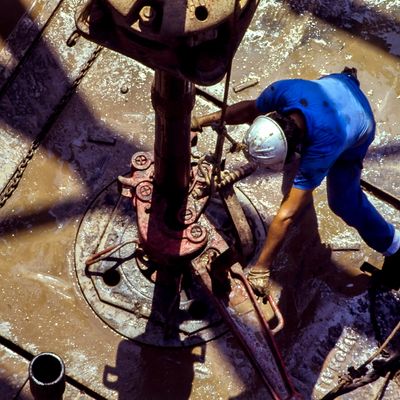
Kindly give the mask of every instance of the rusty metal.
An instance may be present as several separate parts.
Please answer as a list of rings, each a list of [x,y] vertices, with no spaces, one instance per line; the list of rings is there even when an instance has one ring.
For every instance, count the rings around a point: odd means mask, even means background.
[[[191,263],[200,279],[211,295],[215,294],[216,304],[221,314],[239,340],[263,378],[274,399],[292,398],[296,394],[288,378],[270,329],[238,264],[231,266],[229,279],[226,265],[217,271],[211,269],[214,259],[225,253],[229,246],[203,214],[209,196],[219,189],[228,214],[235,227],[236,234],[244,257],[249,257],[254,252],[252,232],[232,187],[233,182],[253,172],[254,165],[226,175],[222,184],[222,158],[224,139],[228,136],[224,121],[227,104],[232,58],[259,1],[231,0],[196,5],[182,1],[174,2],[160,1],[149,4],[139,1],[109,0],[97,1],[83,1],[76,15],[76,22],[79,32],[87,38],[135,59],[154,69],[155,73],[152,89],[152,104],[155,111],[155,128],[154,155],[142,153],[133,155],[130,177],[119,177],[120,192],[130,200],[136,213],[137,235],[141,248],[150,263],[129,269],[130,273],[141,271],[155,284],[151,309],[146,315],[136,312],[148,318],[145,332],[154,327],[152,322],[155,318],[162,323],[164,335],[169,339],[178,338],[180,329],[177,323],[182,278]],[[190,116],[194,103],[194,83],[214,84],[227,73],[220,121],[214,128],[219,136],[209,170],[200,163],[195,167],[191,167],[191,153]],[[126,309],[122,301],[125,282],[122,275],[123,265],[137,257],[134,251],[113,259],[107,256],[127,247],[123,245],[109,246],[86,260],[86,267],[93,266],[94,261],[101,261],[94,271],[86,269],[86,275],[91,278],[101,301],[117,305],[121,309]],[[245,317],[228,311],[244,301],[249,301],[252,307]],[[208,186],[210,192],[201,198],[191,195],[203,191]],[[133,242],[133,238],[123,238],[119,235],[116,243]],[[98,290],[106,282],[116,289]],[[278,329],[283,326],[282,316],[278,313]],[[129,282],[137,291],[138,279]],[[263,352],[257,351],[253,342],[264,348]],[[256,339],[258,330],[262,335],[261,341]],[[161,308],[155,309],[156,302],[161,302]],[[251,313],[253,321],[245,320]],[[91,305],[98,306],[98,302],[92,300]],[[166,283],[161,291],[160,282]],[[271,369],[275,374],[271,379]]]
[[[213,159],[213,174],[216,178],[216,183],[219,183],[221,180],[221,173],[222,163],[223,147],[225,139],[227,135],[227,129],[225,123],[225,117],[227,108],[227,104],[229,89],[232,65],[232,57],[229,62],[229,63],[225,80],[223,100],[221,111],[220,119],[213,127],[217,134],[217,139],[214,152]],[[211,194],[214,190],[214,180],[211,180]]]
[[[220,119],[213,128],[217,133],[217,139],[214,152],[213,159],[213,172],[218,184],[221,180],[222,157],[223,151],[223,147],[225,139],[227,135],[227,129],[225,124],[225,120],[229,90],[230,80],[231,74],[233,53],[232,52],[230,59],[225,80],[223,100],[221,111]],[[212,179],[211,184],[211,193],[214,189],[214,182]],[[235,4],[235,15],[237,11],[237,1]]]
[[[249,79],[244,82],[234,86],[233,89],[234,92],[237,93],[242,91],[246,89],[254,86],[258,84],[260,80],[259,78],[252,78],[250,79]]]
[[[181,285],[180,272],[174,267],[166,268],[150,259],[141,246],[136,246],[139,235],[132,203],[133,197],[120,197],[115,183],[101,192],[89,208],[79,227],[75,248],[76,273],[85,298],[99,317],[110,326],[123,335],[140,342],[160,346],[189,346],[213,339],[226,332],[227,328],[218,312],[214,309],[197,278],[192,276],[191,268],[183,263],[179,268],[186,277]],[[225,214],[220,199],[217,203],[212,198],[204,212],[201,205],[194,203],[194,208],[200,212],[199,222],[208,233],[213,244],[216,236],[221,240],[220,247],[228,248],[227,244],[215,230],[221,227],[209,223],[209,218],[204,216],[210,212],[216,215],[224,227],[233,223]],[[265,233],[265,228],[257,211],[239,190],[239,198],[256,236],[262,238]],[[145,181],[147,177],[146,172],[153,165],[149,163],[148,153],[138,152],[132,158],[132,164],[139,168],[148,168],[136,171]],[[197,223],[190,223],[192,240],[202,240],[203,229],[198,229]],[[193,173],[196,183],[191,185],[192,189],[204,183],[204,178],[198,171]],[[170,327],[168,322],[178,312],[180,319]],[[177,330],[177,336],[166,338],[164,332]],[[233,229],[229,227],[229,242],[234,243]],[[132,196],[132,186],[126,186],[125,190]],[[211,247],[201,254],[213,253]],[[181,287],[179,303],[176,296]],[[160,252],[163,246],[159,243]],[[110,205],[112,212],[110,216]]]
[[[28,165],[39,147],[44,140],[59,116],[72,97],[82,80],[98,57],[103,47],[98,46],[94,51],[81,70],[79,74],[56,106],[46,122],[37,136],[32,142],[28,151],[17,167],[8,183],[3,189],[0,194],[0,209],[4,206],[9,198],[10,198],[17,188]]]
[[[196,87],[196,96],[200,96],[209,101],[216,106],[222,109],[226,103],[224,98],[223,102],[217,98],[213,95],[202,89],[198,87]],[[226,138],[227,139],[228,139],[231,144],[230,152],[236,152],[242,150],[242,143],[238,142],[231,137],[227,132],[226,129],[223,133]]]
[[[353,369],[350,374],[343,377],[341,383],[320,400],[333,400],[345,394],[353,391],[363,386],[370,384],[383,377],[387,379],[393,379],[395,375],[400,369],[400,355],[398,352],[397,354],[386,359],[376,361],[373,367],[370,371],[365,370]]]
[[[244,286],[251,301],[253,305],[255,311],[258,317],[260,322],[264,328],[268,327],[268,330],[273,334],[275,334],[282,330],[284,326],[284,320],[282,315],[271,295],[267,295],[267,299],[270,304],[275,316],[277,320],[275,327],[271,328],[265,318],[263,313],[260,308],[258,303],[245,275],[240,265],[237,263],[231,266],[230,270],[234,277],[238,278]],[[274,343],[273,347],[276,349],[276,345]],[[277,358],[279,353],[276,353]]]
[[[180,209],[189,189],[191,167],[190,162],[190,116],[194,103],[194,85],[190,82],[156,69],[152,90],[152,102],[156,117],[155,126],[154,151],[154,185],[167,201],[169,209],[176,206]]]
[[[185,0],[172,1],[158,0],[150,4],[139,0],[82,0],[76,14],[76,25],[81,34],[90,40],[135,59],[154,70],[161,69],[180,78],[202,85],[212,85],[221,80],[227,71],[232,58],[249,24],[260,0],[227,0],[196,2]]]
[[[114,245],[107,248],[92,255],[86,260],[85,264],[87,267],[104,260],[112,255],[123,247],[129,244],[138,244],[140,243],[136,240],[131,240],[118,245]]]
[[[126,196],[132,198],[133,205],[136,211],[138,231],[141,246],[149,257],[154,261],[166,265],[172,265],[181,260],[189,258],[204,247],[207,241],[208,233],[197,221],[200,216],[207,199],[196,202],[192,197],[181,198],[185,192],[175,193],[167,197],[163,191],[155,190],[155,164],[150,153],[141,152],[133,156],[131,177],[120,177],[118,181],[122,184],[121,193]],[[201,181],[194,179],[194,183]],[[186,184],[182,179],[181,183]],[[192,190],[196,187],[192,185]],[[139,165],[139,169],[135,168]],[[171,220],[173,225],[171,228]]]
[[[214,190],[217,192],[224,188],[227,188],[231,186],[235,183],[249,176],[256,170],[257,166],[255,163],[248,163],[236,169],[231,171],[227,170],[221,171],[221,178],[218,182],[214,176]],[[211,193],[210,183],[212,178],[209,174],[206,177],[207,186],[198,189],[193,192],[193,196],[197,199],[201,199]],[[199,168],[203,168],[200,161]]]
[[[230,253],[226,243],[219,234],[215,232],[205,251],[191,263],[197,275],[221,314],[233,333],[240,343],[263,380],[273,399],[292,399],[297,398],[298,394],[294,388],[288,376],[280,354],[273,337],[273,334],[242,271],[240,264],[235,261],[235,257],[232,257],[231,262],[227,264],[228,260],[225,255]],[[240,306],[249,300],[253,307],[242,315],[240,312]],[[279,322],[276,331],[283,326],[282,316],[278,314]],[[222,256],[222,261],[218,259]]]
[[[124,362],[121,363],[121,352],[117,351],[116,346],[113,348],[114,343],[112,343],[114,337],[118,337],[118,335],[108,334],[109,330],[107,329],[103,329],[103,324],[102,324],[95,320],[91,320],[91,313],[86,314],[86,309],[85,304],[79,303],[80,299],[74,296],[73,299],[74,307],[77,305],[79,308],[79,310],[74,310],[74,308],[71,308],[72,312],[70,314],[70,310],[68,307],[64,307],[67,314],[72,315],[77,314],[82,315],[81,320],[82,324],[78,325],[81,327],[81,331],[74,331],[72,328],[72,333],[77,335],[70,336],[68,341],[66,345],[64,345],[63,336],[64,332],[62,328],[55,329],[56,336],[56,345],[60,348],[63,353],[67,355],[70,362],[71,373],[79,377],[80,381],[87,385],[95,390],[102,391],[106,394],[104,394],[107,398],[120,397],[125,397],[130,395],[122,391],[127,387],[132,388],[132,391],[136,393],[140,393],[140,388],[134,387],[136,382],[140,382],[143,377],[143,371],[135,371],[131,375],[131,370],[124,375],[120,375],[116,374],[124,368]],[[325,349],[317,342],[315,348],[311,349],[303,345],[308,342],[304,338],[309,335],[312,335],[315,326],[313,323],[317,320],[312,318],[303,318],[304,314],[309,316],[310,308],[307,308],[305,313],[301,312],[301,315],[296,316],[292,315],[294,319],[297,318],[301,319],[302,325],[302,335],[297,337],[296,344],[295,346],[290,345],[287,349],[286,355],[288,358],[289,364],[293,370],[294,374],[303,378],[304,378],[303,384],[305,385],[301,388],[307,393],[306,396],[314,389],[315,384],[317,381],[319,372],[322,370],[320,369],[322,362],[318,361],[325,356],[326,356]],[[102,61],[108,64],[101,65],[97,70],[97,67],[95,73],[93,76],[93,81],[92,83],[95,87],[95,83],[99,83],[98,88],[93,91],[93,102],[90,102],[90,110],[95,112],[93,114],[94,120],[85,116],[83,110],[79,108],[78,114],[80,115],[82,114],[82,123],[86,123],[95,124],[95,121],[98,116],[98,102],[103,102],[104,98],[98,94],[101,88],[104,95],[103,89],[107,88],[108,92],[107,100],[108,99],[112,100],[113,106],[120,103],[115,102],[115,100],[121,97],[118,90],[114,90],[115,86],[109,84],[105,85],[99,85],[103,82],[107,82],[106,78],[103,80],[104,75],[104,71],[109,71],[110,66],[115,64],[118,68],[125,66],[129,68],[132,67],[132,64],[125,63],[124,58],[118,57],[114,55],[111,62],[109,57],[111,53],[107,52],[107,57],[102,57]],[[32,336],[33,332],[30,328],[34,326],[34,324],[30,324],[25,322],[23,318],[21,318],[23,312],[26,312],[26,315],[30,315],[31,308],[27,302],[21,304],[21,307],[17,307],[20,312],[11,314],[7,312],[7,302],[5,302],[4,316],[3,321],[10,323],[14,330],[13,332],[8,333],[7,330],[3,329],[2,334],[4,335],[8,335],[12,338],[14,342],[24,347],[32,350],[36,345],[39,348],[44,345],[50,344],[51,346],[52,341],[45,343],[38,338],[38,336]],[[85,146],[85,148],[82,148],[80,154],[76,154],[76,158],[72,158],[65,157],[68,148],[64,149],[59,155],[56,151],[56,155],[61,157],[61,159],[70,161],[73,163],[69,176],[74,177],[74,173],[80,173],[82,176],[82,182],[86,182],[88,184],[89,194],[93,187],[97,187],[99,185],[104,185],[104,180],[107,180],[109,175],[105,174],[101,176],[99,180],[95,181],[96,177],[98,178],[98,175],[94,174],[89,162],[92,158],[96,158],[99,156],[99,152],[93,155],[90,150],[93,146]],[[253,382],[249,382],[245,380],[238,379],[234,382],[229,382],[229,380],[223,379],[219,382],[218,381],[214,382],[215,386],[209,381],[212,380],[202,376],[200,377],[203,384],[198,382],[196,383],[196,378],[198,381],[198,370],[197,370],[193,384],[193,390],[192,395],[195,397],[202,396],[205,387],[208,393],[212,393],[212,390],[220,387],[223,393],[225,388],[233,388],[231,393],[235,396],[233,392],[239,393],[243,387],[243,385],[241,386],[240,382],[246,382],[249,384],[244,386],[248,387],[251,391],[253,392],[247,395],[250,396],[259,397],[258,386],[258,381]],[[328,30],[318,29],[318,35],[321,39],[321,41],[317,40],[318,44],[317,51],[321,54],[325,52],[320,53],[320,47],[326,48],[325,57],[329,58],[329,48],[344,49],[342,58],[348,57],[349,52],[345,48],[354,49],[353,42],[348,42],[347,39],[343,41],[343,37],[338,31],[338,34],[334,36],[330,35],[331,31],[330,26]],[[18,267],[24,262],[23,257],[19,257],[16,251],[10,259],[6,261],[15,268],[6,268],[3,272],[4,277],[8,282],[6,286],[11,286],[15,276],[15,270],[18,271]],[[69,124],[75,126],[73,122],[67,124],[66,129],[61,132],[53,132],[54,134],[50,139],[48,146],[49,151],[59,148],[60,143],[65,143],[65,141],[58,140],[62,135],[64,133],[68,134],[68,137],[71,137],[71,144],[73,139],[80,138],[79,134],[74,134],[73,129],[68,129]],[[99,108],[109,115],[112,115],[111,120],[110,128],[114,131],[118,131],[122,126],[124,127],[128,125],[123,124],[127,121],[121,120],[118,121],[118,124],[114,123],[116,121],[115,117],[122,114],[115,111],[117,107],[108,107],[106,103],[102,103],[103,108]],[[360,319],[356,320],[354,324],[354,318],[343,320],[339,322],[336,319],[336,326],[328,331],[341,328],[345,327],[346,328],[353,323],[358,329],[363,330],[363,328],[369,329],[368,322],[366,322],[362,319],[363,315],[361,315]],[[279,24],[275,25],[267,24],[269,29],[270,28],[274,31],[272,36],[275,36],[275,33],[280,32],[282,28],[281,24],[284,25],[285,16],[282,18],[278,18],[284,14],[279,14],[269,13],[270,10],[267,8],[264,10],[268,10],[268,14],[263,12],[261,16],[264,23],[266,16],[271,16],[275,20],[279,20]],[[254,42],[253,45],[258,48],[250,54],[250,58],[246,58],[249,62],[248,65],[252,65],[254,67],[252,60],[259,54],[265,54],[265,49],[269,48],[271,43],[269,41],[263,40],[266,38],[260,34],[254,37],[262,38],[257,42],[264,42],[266,46],[262,48],[264,50],[260,52],[260,48]],[[309,358],[304,357],[303,361],[305,365],[309,359],[314,355],[313,360],[317,357],[318,362],[314,362],[308,364],[308,368],[302,366],[295,363],[294,361],[301,353],[304,348],[308,348],[307,354],[311,356]],[[84,337],[86,332],[90,332],[93,334],[89,337],[97,337],[98,334],[100,339],[98,346],[92,346],[97,348],[98,352],[91,352],[91,345],[87,346],[88,341],[82,340],[78,337]],[[70,275],[67,266],[69,264],[68,260],[65,260],[65,265],[59,270],[49,268],[49,273],[56,277],[58,273],[62,274],[62,277],[67,279]],[[222,345],[223,347],[226,343],[230,343],[230,339],[224,339],[208,346],[207,346],[210,351],[210,347],[215,351],[211,351],[207,358],[209,363],[211,364],[212,354],[216,354],[215,349]],[[32,236],[36,236],[38,244],[42,243],[46,243],[46,240],[42,241],[42,235],[47,239],[47,237],[41,231],[40,226],[40,222],[35,222],[33,223],[35,230]],[[46,311],[46,303],[44,306],[41,302],[37,308],[38,316],[42,318],[42,321],[45,317],[56,320],[58,320]],[[340,309],[341,315],[345,315],[346,311],[346,305],[350,304],[352,314],[350,315],[354,316],[354,309],[360,310],[356,307],[351,307],[356,303],[349,301],[341,302],[342,311]],[[80,366],[88,363],[94,367],[89,369],[92,373],[85,376],[80,376],[79,374]],[[128,357],[123,361],[128,361],[133,359],[129,356],[133,353],[136,355],[141,351],[134,352],[138,347],[130,342],[129,343],[128,351],[124,354],[122,351],[122,355],[128,353]],[[309,53],[310,53],[311,57],[316,55],[313,50],[315,45],[315,41],[307,41],[307,29],[305,29],[305,33],[303,37],[306,46],[311,46]],[[382,88],[388,85],[378,85],[379,87],[376,91],[374,85],[372,82],[370,86],[374,89],[374,94],[372,97],[379,100],[382,96]],[[244,367],[237,371],[241,378],[247,378],[252,380],[253,376],[252,374],[248,373],[246,364]],[[180,216],[182,224],[188,221],[188,223],[192,223],[192,218],[189,214],[188,209],[185,209]],[[75,108],[70,109],[66,116],[66,120],[70,122],[74,120],[77,114]],[[13,248],[17,248],[17,241],[24,242],[24,245],[28,246],[32,243],[25,237],[21,236],[12,244]],[[318,340],[321,340],[322,343],[328,343],[332,338],[331,334],[327,341],[326,337],[326,333],[321,328],[320,336],[318,336]],[[237,360],[232,356],[232,352],[227,351],[226,358],[227,364],[232,363],[231,369],[233,366]],[[148,132],[147,130],[142,128],[145,123],[138,121],[135,125],[134,131]],[[106,167],[108,171],[118,169],[118,165],[116,166],[111,161],[115,160],[114,158],[110,158],[110,161]],[[135,85],[128,87],[132,88],[130,95],[132,100],[133,101],[138,101],[136,96],[138,92],[135,92]],[[257,202],[264,211],[264,212],[268,212],[269,201],[264,202]],[[60,43],[59,39],[59,35],[55,35],[50,31],[51,43]],[[324,302],[318,302],[316,309],[312,307],[312,311],[316,311],[316,319],[318,316],[317,311],[323,309]],[[28,285],[29,283],[27,276],[22,275],[20,279],[22,289],[24,284]],[[93,86],[89,84],[87,88],[89,92],[89,97],[86,97],[86,89],[84,98],[82,98],[85,102],[91,100],[90,94],[92,94],[90,87]],[[290,295],[290,282],[287,282],[286,286],[285,284],[284,296]],[[79,355],[82,355],[82,358],[73,355],[72,353],[69,353],[69,347],[77,349],[76,354],[79,350]],[[358,358],[360,354],[365,354],[365,350],[366,346],[362,347],[362,345],[355,353]],[[136,146],[139,141],[133,140],[131,138],[126,141],[129,145]],[[320,44],[328,37],[333,40],[333,45],[329,47],[330,41],[331,40],[327,40],[328,45],[324,45]],[[319,325],[319,327],[328,327],[330,326],[329,322],[322,320]],[[39,245],[38,249],[38,253],[50,250],[43,244],[42,249]],[[279,63],[283,60],[275,59],[274,62],[273,68],[279,68]],[[24,201],[24,195],[15,199],[17,208],[21,200]],[[285,35],[288,37],[292,36],[294,40],[295,45],[299,39],[299,35]],[[68,287],[71,291],[73,297],[73,283],[68,279]],[[126,213],[126,221],[131,221],[133,213]],[[146,268],[147,264],[146,262],[140,263],[138,261],[138,268]],[[297,70],[298,73],[307,73],[307,67],[303,68],[300,66],[300,70]],[[139,143],[143,143],[142,138],[145,138],[146,148],[149,143],[147,140],[149,136],[142,136]],[[57,264],[63,265],[64,259],[57,257]],[[71,67],[69,63],[64,63],[63,61],[63,66],[65,66],[66,70],[69,71]],[[261,30],[266,26],[262,23],[257,23],[257,27]],[[280,45],[281,47],[284,34],[279,40],[276,40],[276,44]],[[104,364],[108,367],[104,370],[103,381],[102,383],[102,376],[101,372]],[[142,16],[143,20],[144,18],[151,19],[151,15],[145,13]],[[373,79],[377,79],[382,78],[379,74],[372,74]],[[31,193],[34,195],[37,193],[43,193],[43,191],[39,189],[35,192],[34,188],[32,188],[33,192]],[[52,287],[47,285],[46,291],[49,293],[53,292]],[[249,47],[247,45],[242,49],[246,50],[242,53],[248,57],[247,49]],[[11,296],[2,296],[5,298],[13,298],[12,290],[7,293]],[[45,63],[43,65],[43,71],[46,76],[48,71],[45,64]],[[214,369],[210,368],[208,373],[211,375],[218,376],[218,374],[213,374]],[[392,78],[394,74],[386,74],[384,78]],[[105,213],[109,214],[109,209],[105,207],[102,211]],[[85,355],[90,357],[86,361],[82,362],[82,359]],[[388,146],[389,145],[393,144],[390,136],[387,142]],[[357,60],[357,54],[353,52],[355,57],[355,62],[360,62],[363,60]],[[323,213],[323,209],[324,205],[316,210]],[[330,313],[333,307],[329,308],[327,313],[329,318]],[[36,177],[36,173],[33,167],[32,176]],[[373,62],[370,69],[373,70],[376,65]],[[14,297],[17,298],[18,291],[16,289],[15,292]],[[361,395],[362,398],[368,398],[370,397],[362,394]],[[312,377],[314,379],[309,379],[311,371],[313,372]],[[122,154],[127,155],[124,153],[119,153],[120,149],[121,148],[117,148],[118,154]],[[8,239],[5,235],[4,242],[8,242]],[[389,79],[383,79],[381,80],[387,83]],[[386,159],[388,158],[384,153],[382,158]],[[45,262],[42,266],[44,271],[46,266]],[[90,324],[85,324],[86,320],[90,320]],[[238,397],[246,397],[246,394],[242,394]],[[284,9],[279,12],[286,12],[288,15],[287,10]],[[243,60],[243,57],[238,60],[241,64]],[[6,152],[8,147],[6,145],[3,150]],[[331,232],[328,227],[327,233],[329,234],[333,232]],[[314,24],[314,23],[318,25],[318,23],[312,20],[311,23]],[[332,298],[332,303],[335,303],[336,299]],[[298,326],[294,320],[292,325]],[[105,387],[111,387],[112,390],[105,389]],[[376,387],[372,387],[372,390],[376,392]],[[139,93],[139,99],[141,96],[140,89],[138,89]],[[394,96],[388,96],[389,101]],[[131,267],[136,267],[136,264],[131,264]],[[80,206],[85,200],[82,199],[82,202],[79,202]],[[93,220],[94,225],[99,221]],[[84,329],[89,326],[89,330],[85,331]],[[114,360],[115,362],[115,367],[116,368],[112,367]],[[140,81],[139,79],[135,79],[135,83]],[[46,162],[46,167],[50,165],[50,163]],[[23,210],[21,206],[20,210],[25,212],[25,207]],[[334,304],[333,308],[338,307],[337,304]],[[260,398],[264,398],[263,393],[262,393]],[[302,25],[296,25],[296,29]],[[127,100],[128,96],[125,96],[124,100]],[[23,294],[24,290],[21,290],[20,294]],[[233,346],[229,349],[233,349],[237,346]],[[341,46],[337,47],[339,41]],[[118,144],[122,142],[121,137]],[[31,259],[32,263],[34,260],[33,256]],[[115,360],[114,355],[119,358]],[[48,171],[48,168],[47,168],[42,171]],[[332,370],[330,370],[331,374],[331,376],[333,375]],[[283,42],[283,46],[288,43]],[[136,87],[141,88],[142,86],[139,85]],[[127,147],[129,146],[124,146],[124,151]],[[66,231],[66,236],[70,233]],[[296,257],[296,252],[292,254]],[[367,339],[371,339],[370,334]],[[267,75],[263,78],[268,79]],[[110,370],[115,372],[115,376],[111,371]],[[56,57],[58,60],[62,60],[60,58]],[[50,73],[48,77],[51,78],[51,74]],[[47,257],[47,259],[52,259],[51,257]],[[143,108],[139,107],[142,112]],[[258,188],[257,192],[262,189]],[[290,55],[288,60],[290,63]],[[380,149],[380,145],[376,146]],[[95,186],[91,183],[95,182],[95,184]],[[271,198],[267,196],[267,200]],[[67,217],[67,213],[63,214]],[[73,217],[77,216],[73,213]],[[49,267],[52,263],[48,263]],[[60,333],[59,337],[56,333]],[[102,343],[106,345],[102,347]],[[318,391],[318,387],[314,390]],[[49,79],[48,82],[53,82]],[[307,297],[311,294],[307,294],[306,298]],[[288,327],[289,331],[292,328]],[[144,361],[146,356],[143,356]],[[223,385],[218,387],[218,384]],[[22,392],[21,396],[25,395]],[[285,64],[287,60],[282,63]],[[30,67],[27,65],[23,67]],[[43,184],[42,180],[39,182]],[[325,219],[326,217],[324,214],[323,216]],[[293,22],[291,19],[289,22]],[[306,21],[308,24],[310,21]],[[283,31],[284,29],[287,27],[283,27]],[[285,47],[291,47],[290,45]],[[308,65],[310,63],[304,63]],[[133,63],[133,67],[136,65]],[[117,88],[121,87],[121,84]],[[119,107],[117,111],[120,111]],[[139,112],[137,108],[136,112]],[[82,113],[79,114],[79,110]],[[103,151],[103,148],[99,149]],[[68,213],[68,219],[70,216]],[[116,293],[116,297],[119,295]],[[326,298],[322,299],[326,301]],[[71,332],[68,329],[67,332]],[[198,390],[196,392],[196,386]],[[113,389],[114,393],[111,393]],[[6,398],[12,398],[10,396]],[[333,5],[331,8],[334,9]],[[64,15],[67,16],[66,12]],[[295,74],[296,72],[291,71]],[[126,85],[125,81],[123,84]],[[32,334],[29,335],[30,331]],[[66,37],[62,39],[65,40]],[[292,73],[289,71],[290,75]],[[96,227],[91,227],[94,229]],[[80,311],[76,313],[75,311]],[[277,188],[279,185],[276,185]],[[333,227],[336,229],[336,226]],[[385,316],[385,313],[382,314]],[[254,186],[252,189],[254,190]],[[100,220],[101,222],[104,220]],[[16,314],[16,316],[12,316]],[[300,33],[301,36],[301,30]],[[39,200],[38,203],[39,206]],[[14,204],[13,207],[14,210]]]
[[[227,186],[220,190],[220,195],[227,210],[227,213],[231,219],[233,224],[238,242],[240,246],[240,252],[243,256],[245,260],[249,258],[254,254],[255,245],[254,247],[254,239],[253,234],[251,228],[237,197],[235,193],[235,188],[231,185]]]
[[[178,347],[196,345],[214,339],[228,330],[220,316],[209,303],[201,287],[192,276],[190,267],[181,262],[168,267],[149,258],[142,246],[138,246],[139,232],[135,210],[132,207],[132,197],[120,196],[116,181],[100,193],[89,207],[79,227],[75,245],[75,265],[78,282],[87,301],[98,316],[107,324],[122,335],[139,342],[157,346]],[[146,152],[138,152],[131,160],[138,168],[149,166]],[[198,230],[198,224],[189,225],[191,240],[196,241],[202,240],[202,229]],[[164,243],[158,242],[159,251],[163,252]],[[145,178],[146,169],[137,172],[142,172]],[[166,334],[174,331],[174,335]],[[181,286],[182,275],[184,284]],[[110,205],[112,212],[110,217]]]

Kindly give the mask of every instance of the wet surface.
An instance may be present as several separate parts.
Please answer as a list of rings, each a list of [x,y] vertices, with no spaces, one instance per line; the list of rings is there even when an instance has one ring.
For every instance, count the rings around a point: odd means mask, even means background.
[[[246,356],[230,333],[199,346],[181,349],[153,348],[130,341],[115,332],[94,313],[81,292],[74,265],[75,242],[80,221],[96,195],[118,176],[127,172],[132,154],[139,150],[152,150],[154,117],[149,94],[154,72],[134,61],[104,48],[53,125],[29,165],[18,188],[1,210],[0,271],[1,282],[0,336],[14,343],[16,348],[1,347],[0,398],[13,398],[21,390],[19,399],[32,398],[26,385],[27,360],[18,353],[18,348],[33,355],[43,351],[53,351],[63,357],[68,375],[92,392],[86,392],[87,399],[96,395],[109,399],[216,399],[266,399],[269,395]],[[362,87],[369,97],[377,119],[377,135],[365,162],[364,179],[400,198],[398,155],[399,103],[400,7],[397,1],[283,1],[262,1],[234,60],[228,103],[255,97],[272,80],[290,77],[318,78],[321,74],[341,71],[345,65],[357,68]],[[371,318],[371,294],[367,290],[369,278],[358,269],[366,259],[380,267],[383,258],[366,247],[359,236],[328,210],[324,185],[315,192],[314,205],[294,229],[279,256],[274,269],[274,295],[285,317],[286,325],[277,340],[294,383],[305,399],[319,399],[336,385],[338,378],[350,365],[358,366],[377,349],[377,333]],[[94,50],[95,45],[82,39],[71,49],[65,43],[74,28],[73,14],[76,0],[69,2],[44,1],[17,1],[17,13],[10,16],[9,25],[1,31],[0,58],[0,183],[3,188],[51,113]],[[265,175],[258,171],[237,185],[251,200],[267,227],[278,207],[291,173],[289,168],[283,179],[280,174]],[[398,292],[378,293],[379,327],[382,335],[387,334],[399,313]],[[400,227],[399,210],[370,195],[373,202],[388,220]],[[382,380],[342,397],[346,399],[372,399],[383,384]],[[198,151],[206,152],[214,149],[216,134],[208,127],[199,138]],[[12,37],[27,31],[19,22],[24,13],[30,9],[33,29],[18,46]],[[213,111],[216,107],[198,95],[195,114]],[[399,398],[400,386],[391,380],[383,399]],[[214,86],[202,88],[221,100],[224,81]],[[236,93],[232,88],[255,77],[259,83]],[[241,155],[227,154],[227,165],[236,166],[244,160]],[[246,127],[229,127],[229,133],[239,141]],[[64,398],[83,398],[73,386]],[[33,43],[43,28],[42,40]],[[53,10],[55,14],[44,28]]]

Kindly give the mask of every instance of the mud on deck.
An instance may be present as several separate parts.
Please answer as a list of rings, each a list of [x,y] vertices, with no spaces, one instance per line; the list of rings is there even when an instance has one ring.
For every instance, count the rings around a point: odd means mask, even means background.
[[[0,330],[0,399],[32,399],[27,382],[27,366],[32,355],[51,350],[64,358],[68,378],[65,399],[105,398],[111,399],[264,399],[269,397],[260,379],[232,335],[227,333],[200,346],[177,349],[147,347],[122,337],[92,312],[79,287],[74,266],[75,241],[80,222],[93,198],[119,175],[127,172],[132,154],[139,150],[152,150],[154,133],[154,113],[149,99],[153,71],[134,61],[107,49],[102,50],[72,96],[50,124],[54,110],[95,50],[97,45],[81,39],[71,48],[66,43],[74,29],[74,11],[79,1],[41,0],[14,0],[1,2],[0,36],[0,187],[4,188],[35,139],[45,133],[16,190],[0,211],[0,275],[1,279]],[[369,97],[377,120],[377,136],[366,159],[363,178],[396,198],[400,197],[399,145],[400,58],[400,4],[396,1],[293,1],[264,0],[260,5],[234,59],[229,103],[255,97],[271,81],[287,77],[316,78],[323,74],[341,71],[345,65],[357,67],[362,87]],[[277,339],[292,380],[305,399],[319,399],[336,385],[339,377],[350,365],[358,366],[377,349],[378,340],[390,332],[400,315],[399,292],[379,292],[376,297],[377,322],[371,314],[371,294],[368,290],[369,277],[358,269],[365,260],[380,266],[382,257],[368,249],[354,230],[347,227],[328,210],[324,185],[315,192],[314,206],[294,230],[278,258],[273,275],[273,293],[285,318],[286,326]],[[236,185],[251,199],[267,227],[278,206],[290,175],[289,169],[284,175],[256,173]],[[400,227],[399,209],[369,193],[371,200],[388,220]],[[383,386],[383,379],[342,397],[346,399],[372,399]],[[216,134],[207,128],[199,139],[198,152],[207,152],[215,147]],[[399,379],[388,382],[383,399],[400,398]],[[198,95],[194,112],[198,114],[215,110],[213,103]],[[222,98],[224,81],[214,86],[201,89],[218,99]],[[246,127],[229,128],[229,133],[239,141]],[[242,161],[241,156],[227,154],[227,164],[235,166]],[[253,79],[259,83],[237,93],[234,88]]]

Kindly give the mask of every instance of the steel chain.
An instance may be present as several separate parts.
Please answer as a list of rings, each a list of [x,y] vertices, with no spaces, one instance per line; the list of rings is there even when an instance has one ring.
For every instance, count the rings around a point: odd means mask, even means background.
[[[53,125],[71,98],[75,91],[99,55],[103,48],[102,46],[97,46],[90,57],[82,68],[79,74],[55,107],[53,111],[37,136],[32,142],[30,147],[25,156],[18,165],[12,176],[0,194],[0,209],[4,206],[9,198],[10,198],[17,188],[28,165],[37,150],[47,135]]]

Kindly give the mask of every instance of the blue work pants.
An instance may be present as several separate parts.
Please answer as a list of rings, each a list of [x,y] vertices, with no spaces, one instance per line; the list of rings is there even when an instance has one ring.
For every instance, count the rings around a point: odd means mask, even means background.
[[[368,246],[383,254],[391,245],[393,240],[395,229],[393,225],[387,222],[371,203],[363,192],[360,186],[360,181],[364,158],[369,146],[374,136],[373,131],[366,142],[356,148],[350,149],[343,153],[330,170],[327,177],[327,185],[328,203],[331,210],[345,221],[349,225],[355,228]]]

